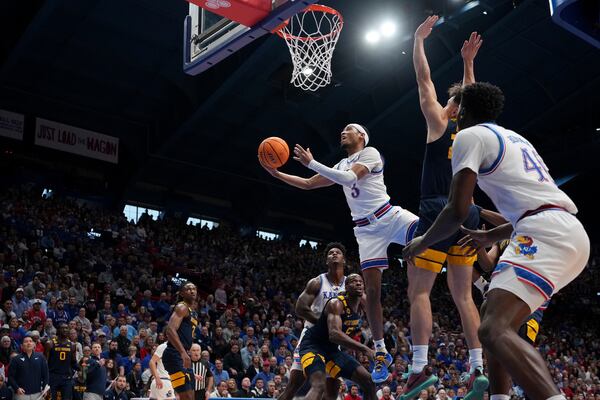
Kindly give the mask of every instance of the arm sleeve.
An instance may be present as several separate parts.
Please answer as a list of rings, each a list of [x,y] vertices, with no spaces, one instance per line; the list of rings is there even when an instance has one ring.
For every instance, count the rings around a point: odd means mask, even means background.
[[[362,150],[356,163],[365,166],[371,172],[381,170],[383,167],[383,161],[381,156],[378,150],[373,147],[367,147]]]
[[[484,146],[481,138],[473,127],[464,130],[458,133],[455,139],[452,149],[452,170],[454,175],[466,168],[469,169],[478,174],[481,167],[484,156]]]
[[[357,174],[350,170],[343,171],[328,167],[324,165],[313,159],[308,165],[308,168],[316,172],[326,178],[340,185],[350,187],[356,183],[357,179]]]

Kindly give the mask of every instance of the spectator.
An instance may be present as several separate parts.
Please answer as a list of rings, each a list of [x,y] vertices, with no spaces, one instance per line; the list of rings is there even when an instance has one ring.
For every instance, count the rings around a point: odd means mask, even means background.
[[[223,369],[223,363],[221,359],[216,359],[215,362],[215,369],[213,373],[214,378],[215,386],[218,386],[222,381],[226,381],[230,378],[228,372]]]
[[[233,394],[233,397],[240,398],[250,398],[254,396],[252,396],[251,387],[251,382],[249,378],[245,377],[246,378],[243,378],[241,382],[241,386],[239,390]]]
[[[132,369],[127,375],[127,383],[130,391],[137,397],[142,397],[142,393],[143,385],[141,377],[142,373],[142,369],[140,361],[136,361],[133,365]]]
[[[244,370],[243,364],[241,356],[239,352],[239,345],[236,343],[232,343],[230,352],[226,354],[223,360],[223,365],[224,369],[228,372],[229,376],[235,379],[241,378],[243,374]]]
[[[252,363],[246,370],[246,372],[245,376],[251,379],[252,382],[254,382],[254,378],[261,372],[261,364],[262,360],[261,360],[260,356],[257,355],[252,358]]]
[[[9,367],[9,377],[8,382],[15,394],[15,399],[20,400],[30,400],[37,399],[42,391],[49,381],[49,374],[47,362],[43,354],[34,352],[34,342],[30,336],[23,339],[23,351],[19,356],[12,358]]]
[[[264,360],[266,361],[263,361],[263,366],[262,371],[255,376],[252,381],[253,384],[255,384],[257,379],[262,379],[264,383],[265,382],[268,382],[273,381],[274,377],[274,373],[272,373],[270,368],[271,366],[270,362],[268,360]]]
[[[123,374],[127,377],[137,362],[141,364],[141,360],[137,356],[137,348],[134,346],[129,346],[128,350],[129,354],[128,353],[127,357],[122,357],[119,366],[123,368]]]
[[[56,302],[56,308],[49,311],[48,316],[50,318],[53,320],[55,325],[58,326],[63,323],[68,323],[71,319],[69,313],[65,310],[64,306],[64,302],[60,297]]]
[[[254,387],[251,391],[252,396],[250,397],[257,398],[258,398],[262,397],[265,392],[264,387],[264,383],[263,379],[259,378],[254,382]]]
[[[227,390],[230,395],[237,392],[238,390],[237,386],[237,382],[232,378],[231,378],[227,380]]]
[[[74,329],[70,329],[69,334],[69,339],[74,343],[76,350],[76,359],[78,363],[80,362],[83,356],[83,348],[82,344],[80,340],[78,340],[78,335],[76,330]]]
[[[7,385],[6,386],[5,378],[4,374],[0,374],[0,400],[12,400],[13,398],[13,393]]]
[[[247,347],[242,348],[241,353],[242,363],[244,371],[245,371],[249,368],[252,363],[252,360],[255,355],[257,355],[256,349],[254,343],[251,341],[249,341],[246,346]]]
[[[110,385],[117,377],[121,375],[114,359],[108,358],[109,359],[105,359],[105,367],[107,383],[106,386]]]
[[[2,308],[0,308],[0,323],[2,324],[7,323],[10,319],[15,318],[17,317],[16,313],[12,311],[13,305],[12,299],[8,299],[4,301]]]
[[[115,340],[117,344],[118,351],[121,356],[126,357],[129,355],[129,349],[132,341],[128,337],[128,330],[126,325],[121,325],[119,329],[119,333]]]
[[[211,393],[209,397],[212,398],[230,398],[231,396],[228,391],[227,388],[227,381],[225,380],[220,382],[217,386],[215,391]]]
[[[105,392],[103,396],[104,400],[129,400],[129,397],[127,393],[126,388],[127,382],[125,376],[120,375],[116,379],[113,385],[110,386]]]
[[[394,396],[391,394],[391,390],[389,386],[385,385],[377,392],[377,396],[379,400],[394,400]]]
[[[359,390],[357,385],[352,385],[350,388],[350,392],[345,396],[344,400],[362,400],[362,398],[359,394]]]
[[[86,308],[82,307],[79,310],[79,311],[77,316],[73,318],[73,322],[74,321],[78,323],[81,323],[83,331],[89,335],[92,333],[92,325],[90,321],[86,316]]]
[[[24,312],[28,310],[29,306],[29,298],[25,297],[23,288],[19,287],[15,292],[11,299],[12,301],[12,308],[17,317],[17,318],[21,318]],[[9,321],[4,321],[7,322]]]
[[[278,395],[274,381],[268,381],[267,386],[267,390],[259,397],[266,398],[272,398],[270,399],[277,398]]]

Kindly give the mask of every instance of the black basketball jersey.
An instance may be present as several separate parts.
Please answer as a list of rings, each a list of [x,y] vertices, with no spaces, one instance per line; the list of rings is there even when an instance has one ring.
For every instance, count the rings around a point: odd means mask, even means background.
[[[66,343],[59,343],[57,336],[52,339],[53,347],[49,350],[48,363],[49,372],[52,374],[67,376],[73,376],[74,372],[72,368],[73,358],[73,352],[74,350],[71,341],[67,339]]]
[[[189,315],[182,320],[178,330],[177,331],[178,336],[181,343],[186,350],[190,349],[192,345],[193,334],[198,324],[198,319],[196,311],[192,310],[185,302],[181,302],[176,305],[176,307],[180,304],[186,305],[189,311]],[[169,341],[168,346],[174,349],[176,348]]]
[[[452,120],[448,122],[447,129],[441,137],[435,141],[427,144],[423,164],[421,184],[421,198],[427,198],[441,196],[448,196],[450,189],[450,185],[452,178],[452,168],[451,164],[452,152],[452,144],[457,132],[457,126],[455,121]]]
[[[339,295],[331,299],[327,302],[320,317],[315,325],[309,328],[304,336],[312,341],[334,346],[334,348],[338,346],[329,342],[329,329],[327,323],[327,312],[325,312],[328,303],[333,299],[341,301],[344,307],[344,311],[341,316],[342,322],[342,330],[346,335],[351,336],[355,335],[360,329],[362,322],[360,315],[352,310],[348,305],[346,297],[343,295]]]

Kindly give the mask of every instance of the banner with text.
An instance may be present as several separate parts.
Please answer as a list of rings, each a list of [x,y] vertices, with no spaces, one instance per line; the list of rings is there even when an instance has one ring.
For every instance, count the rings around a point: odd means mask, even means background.
[[[24,124],[24,115],[0,109],[0,136],[2,136],[18,140],[23,140]]]
[[[114,163],[118,163],[118,153],[119,139],[114,137],[60,123],[39,118],[36,118],[36,129],[35,144],[42,146]]]

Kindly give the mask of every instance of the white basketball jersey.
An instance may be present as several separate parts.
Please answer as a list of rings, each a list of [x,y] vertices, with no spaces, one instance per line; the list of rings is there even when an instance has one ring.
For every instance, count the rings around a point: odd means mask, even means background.
[[[160,378],[169,378],[169,374],[166,370],[162,361],[162,357],[165,350],[167,346],[167,342],[164,342],[157,347],[154,354],[156,354],[159,359],[157,363],[157,371],[159,375]]]
[[[343,190],[347,200],[353,219],[365,217],[373,213],[390,200],[384,181],[383,173],[384,167],[384,162],[379,152],[373,147],[367,147],[362,150],[353,154],[337,163],[333,168],[345,171],[349,170],[356,164],[364,165],[368,168],[369,174],[360,179],[351,187],[343,186]]]
[[[340,285],[338,286],[333,285],[329,280],[326,272],[318,276],[321,282],[321,285],[319,293],[315,298],[311,306],[311,310],[317,315],[320,316],[328,300],[337,296],[341,292],[345,290],[345,281],[346,277],[344,276]],[[308,329],[314,325],[310,321],[305,321],[304,330]]]
[[[528,211],[535,210],[545,205],[552,205],[564,208],[569,212],[575,214],[578,210],[572,201],[554,182],[547,167],[530,142],[517,133],[494,124],[489,123],[470,127],[458,133],[453,146],[453,155],[452,160],[453,174],[465,168],[469,168],[478,173],[478,184],[493,202],[500,213],[514,225]]]

